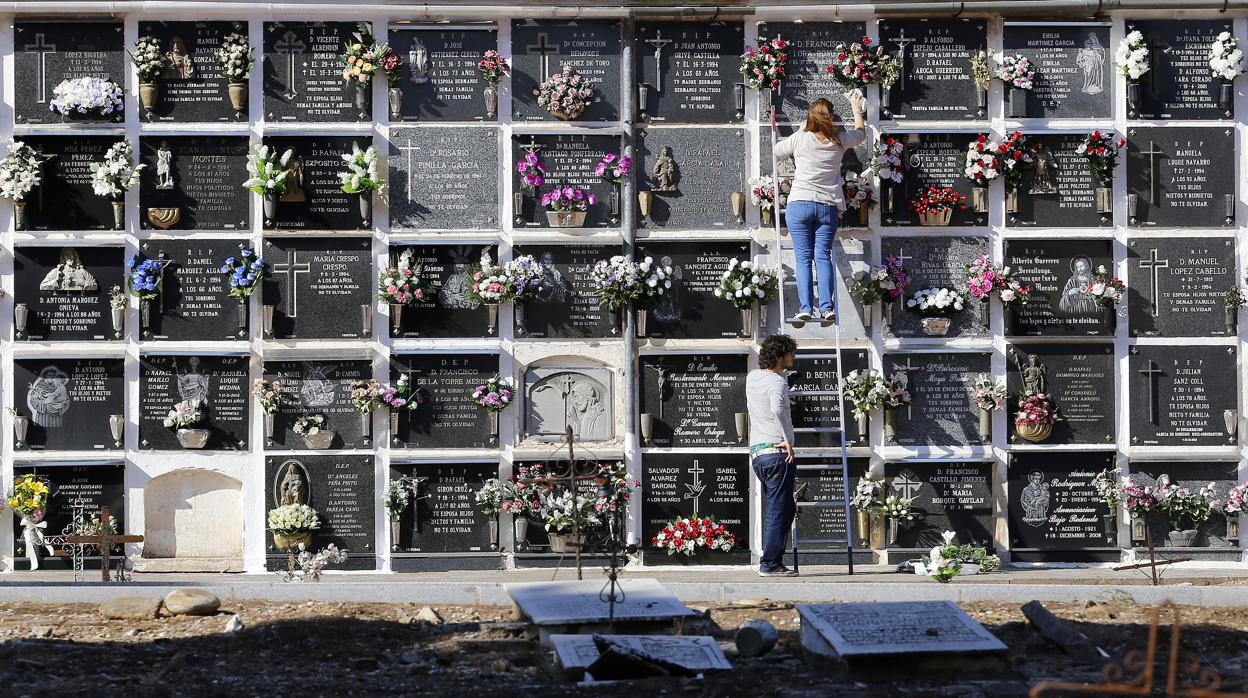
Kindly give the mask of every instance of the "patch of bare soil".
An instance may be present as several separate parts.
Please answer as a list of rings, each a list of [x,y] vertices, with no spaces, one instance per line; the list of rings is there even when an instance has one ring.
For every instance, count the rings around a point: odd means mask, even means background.
[[[163,617],[147,620],[105,620],[94,605],[0,605],[0,685],[8,696],[221,696],[228,695],[335,696],[408,695],[465,697],[474,695],[715,696],[1020,696],[1041,679],[1099,682],[1100,670],[1067,657],[1028,626],[1017,604],[971,603],[963,607],[1009,647],[1009,671],[998,675],[963,674],[938,678],[908,674],[902,660],[894,671],[869,683],[839,680],[805,662],[798,637],[798,615],[791,604],[705,605],[706,616],[689,624],[685,632],[717,637],[736,670],[701,680],[655,679],[583,689],[562,680],[551,670],[549,653],[502,607],[434,607],[442,622],[433,622],[418,604],[236,603],[209,617]],[[1183,648],[1199,656],[1225,679],[1221,690],[1248,691],[1248,608],[1188,608],[1183,608]],[[1127,602],[1046,605],[1055,615],[1074,624],[1114,657],[1145,646],[1152,608]],[[752,617],[771,621],[781,633],[780,645],[767,656],[750,659],[737,657],[731,641],[737,628]],[[226,624],[235,613],[244,621],[244,630],[226,634]]]

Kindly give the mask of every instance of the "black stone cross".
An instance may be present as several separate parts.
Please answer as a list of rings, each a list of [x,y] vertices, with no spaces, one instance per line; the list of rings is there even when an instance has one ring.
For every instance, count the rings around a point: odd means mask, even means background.
[[[297,250],[287,250],[287,262],[272,264],[271,274],[281,274],[285,276],[288,293],[284,294],[286,299],[286,315],[290,318],[297,318],[297,277],[299,273],[305,273],[310,275],[311,267],[307,262],[300,264],[296,262],[296,256]]]
[[[1150,258],[1146,260],[1141,260],[1139,264],[1140,268],[1149,269],[1151,278],[1152,304],[1152,317],[1159,317],[1160,298],[1159,283],[1158,273],[1161,268],[1169,268],[1169,259],[1158,259],[1158,249],[1153,247],[1150,251]]]
[[[556,44],[550,44],[548,35],[544,32],[538,34],[537,43],[528,45],[524,48],[530,53],[535,52],[539,54],[541,78],[543,81],[550,76],[549,63],[549,56],[558,53],[560,47]]]
[[[897,57],[899,68],[899,79],[898,83],[899,87],[903,92],[906,88],[906,58],[908,45],[916,41],[916,37],[906,37],[903,25],[899,30],[899,36],[887,38],[898,47]]]
[[[1154,424],[1158,424],[1158,414],[1156,388],[1156,376],[1165,374],[1150,358],[1147,368],[1139,370],[1139,373],[1145,376],[1148,383],[1150,421]]]
[[[287,88],[287,99],[291,99],[298,94],[295,88],[295,56],[303,54],[307,47],[294,31],[288,31],[274,45],[275,53],[288,56],[288,70],[289,74]]]
[[[662,50],[664,46],[671,44],[674,40],[661,38],[661,29],[656,29],[655,38],[643,40],[654,47],[654,54],[656,66],[656,91],[661,92],[663,83],[662,76]]]
[[[1148,190],[1149,203],[1154,206],[1160,206],[1160,198],[1157,185],[1158,179],[1155,164],[1155,157],[1165,155],[1165,152],[1156,148],[1155,141],[1150,140],[1148,149],[1140,153],[1148,158],[1148,162],[1149,192]]]
[[[47,43],[44,32],[37,32],[34,43],[26,44],[23,48],[24,53],[36,53],[38,59],[36,63],[37,69],[38,97],[36,102],[45,104],[47,100],[46,71],[46,58],[49,53],[56,53],[57,45]]]

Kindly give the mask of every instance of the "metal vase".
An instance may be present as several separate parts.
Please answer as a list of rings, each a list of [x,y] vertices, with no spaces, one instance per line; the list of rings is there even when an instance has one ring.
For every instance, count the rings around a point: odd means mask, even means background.
[[[274,319],[275,305],[262,304],[262,315],[263,335],[272,338],[274,334]]]
[[[609,195],[609,213],[612,225],[618,224],[620,220],[620,198],[619,185],[614,185]]]
[[[1109,305],[1101,308],[1103,324],[1110,333],[1116,333],[1116,320],[1117,314],[1115,305]]]
[[[1113,209],[1112,188],[1108,187],[1097,187],[1095,191],[1095,196],[1097,212],[1101,214],[1111,214]]]
[[[893,408],[885,408],[883,412],[884,418],[884,436],[887,443],[896,443],[897,433],[897,409]]]
[[[389,116],[392,121],[397,121],[401,119],[402,115],[402,104],[403,92],[401,87],[389,87],[387,93],[389,109]]]
[[[636,336],[639,338],[647,338],[647,325],[648,311],[645,309],[636,309]]]
[[[870,511],[854,510],[856,546],[864,548],[869,547],[870,543],[871,525],[871,515]]]
[[[249,298],[238,299],[237,314],[237,333],[240,338],[247,335],[249,315]]]
[[[15,230],[25,230],[27,227],[27,219],[26,215],[27,209],[27,204],[22,201],[14,201],[14,210]]]
[[[528,549],[527,534],[529,522],[528,518],[522,515],[516,516],[513,515],[513,526],[514,542],[516,549]]]
[[[110,434],[114,441],[115,447],[121,447],[123,443],[125,420],[124,415],[117,414],[109,415],[109,424]]]
[[[516,336],[524,336],[527,332],[525,325],[525,306],[523,302],[516,302],[513,307],[514,327]]]
[[[392,444],[397,445],[401,444],[402,442],[399,437],[400,431],[400,426],[401,412],[397,410],[391,410],[389,414],[389,424]]]
[[[488,524],[490,548],[493,550],[497,550],[499,545],[499,523],[496,514],[495,517],[489,520]]]
[[[392,336],[400,336],[401,332],[403,304],[389,303],[389,309],[392,331]]]
[[[372,223],[372,211],[373,199],[371,191],[367,191],[358,195],[358,203],[361,220],[363,227],[369,227]]]
[[[1222,81],[1219,85],[1219,95],[1218,106],[1224,110],[1224,114],[1227,118],[1233,116],[1233,107],[1234,91],[1233,82],[1229,81]]]
[[[737,224],[740,225],[745,222],[744,218],[745,204],[746,199],[744,191],[735,191],[730,194],[730,203],[731,211]]]
[[[372,428],[372,412],[359,412],[359,418],[362,438],[367,442],[367,441],[371,440]]]
[[[13,424],[14,428],[15,443],[14,444],[15,449],[22,450],[27,447],[27,439],[30,421],[28,417],[21,415],[15,415]]]
[[[498,90],[497,86],[487,84],[483,93],[485,104],[486,117],[492,119],[497,117],[498,95]]]
[[[125,223],[125,205],[124,201],[112,201],[113,221],[113,230],[120,230],[124,229]]]
[[[149,337],[151,334],[151,323],[152,301],[148,300],[140,300],[139,304],[141,329],[144,337]]]
[[[401,521],[390,519],[390,538],[392,551],[396,552],[400,550]]]
[[[861,314],[863,327],[869,332],[873,322],[873,308],[874,304],[867,304],[862,307],[862,312]]]
[[[490,436],[493,441],[497,442],[500,428],[500,413],[496,410],[488,410]]]
[[[971,188],[972,194],[972,210],[977,213],[984,213],[988,212],[988,188],[984,186],[975,186]]]
[[[227,87],[228,97],[232,107],[236,113],[236,118],[241,116],[247,107],[248,83],[244,82],[240,83],[229,83]]]
[[[1226,307],[1224,310],[1224,322],[1227,333],[1235,333],[1237,324],[1238,307]]]
[[[652,208],[653,200],[653,192],[646,190],[642,190],[637,192],[638,207],[642,223],[649,219]]]
[[[990,444],[992,440],[992,411],[981,408],[979,411],[979,436],[981,441],[985,444]]]
[[[988,89],[976,88],[977,106],[977,116],[981,117],[986,116],[988,100]]]
[[[361,119],[365,118],[368,114],[368,109],[370,85],[354,83],[354,103],[359,115]]]
[[[122,307],[123,308],[111,307],[111,322],[115,338],[122,338],[124,331],[124,322],[126,309]]]
[[[749,434],[748,412],[734,412],[734,425],[737,437],[737,443],[741,444],[745,442]]]
[[[888,538],[887,543],[891,545],[896,543],[899,531],[899,523],[898,519],[889,517],[888,520]]]
[[[1006,209],[1007,213],[1018,213],[1020,209],[1020,190],[1016,188],[1007,190],[1006,205]]]
[[[262,199],[263,216],[265,220],[265,224],[270,226],[274,224],[276,217],[276,211],[278,200],[278,196],[276,192],[265,192]]]
[[[16,303],[14,307],[14,320],[16,336],[20,338],[25,335],[29,316],[29,309],[27,303]]]
[[[1128,83],[1127,88],[1127,94],[1128,116],[1135,116],[1138,111],[1140,103],[1140,95],[1141,87],[1138,81],[1133,81]]]
[[[264,429],[264,437],[268,440],[273,440],[275,432],[276,413],[266,413],[263,415],[264,419],[263,425]]]
[[[650,413],[640,413],[640,426],[642,439],[644,445],[648,446],[652,445],[653,433],[653,415]]]
[[[856,417],[856,424],[859,436],[859,441],[864,443],[868,440],[869,434],[869,415],[864,413]]]
[[[1008,102],[1009,114],[1010,118],[1026,118],[1026,90],[1015,88],[1009,90]]]
[[[498,323],[499,305],[498,303],[486,303],[487,313],[487,318],[488,322],[487,333],[492,334],[495,332]]]
[[[1230,408],[1223,410],[1223,416],[1225,433],[1229,436],[1233,437],[1237,434],[1238,418],[1238,413],[1236,409]]]
[[[748,308],[740,309],[741,323],[741,335],[744,337],[752,336],[754,319],[754,310],[753,306]]]
[[[361,335],[367,337],[372,335],[373,319],[373,307],[372,303],[360,304],[361,320]]]

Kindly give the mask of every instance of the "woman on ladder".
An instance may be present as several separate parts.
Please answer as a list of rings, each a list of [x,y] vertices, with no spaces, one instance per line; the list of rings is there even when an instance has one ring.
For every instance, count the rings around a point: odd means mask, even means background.
[[[831,259],[832,247],[845,204],[841,168],[844,151],[863,143],[866,137],[862,95],[856,91],[849,94],[854,118],[854,130],[838,130],[831,103],[823,97],[811,103],[804,128],[777,142],[774,147],[776,162],[792,155],[795,162],[795,172],[785,212],[788,229],[793,238],[799,311],[792,321],[797,328],[814,318],[820,318],[824,327],[834,324],[833,297],[834,271]],[[817,313],[813,306],[812,262],[818,275],[819,307]]]

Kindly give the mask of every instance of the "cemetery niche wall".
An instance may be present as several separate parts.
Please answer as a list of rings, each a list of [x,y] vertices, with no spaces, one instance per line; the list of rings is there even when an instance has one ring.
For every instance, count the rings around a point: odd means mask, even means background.
[[[264,517],[286,503],[309,504],[322,520],[310,546],[349,548],[348,570],[468,570],[561,565],[539,512],[519,517],[486,509],[476,492],[552,455],[571,426],[577,447],[637,480],[625,532],[643,551],[630,565],[756,563],[764,509],[747,454],[752,442],[743,384],[767,335],[786,331],[800,342],[790,381],[800,479],[811,495],[797,526],[804,561],[844,565],[845,517],[839,447],[845,437],[851,487],[866,475],[913,502],[914,521],[876,521],[874,541],[855,540],[855,563],[896,563],[928,550],[946,529],[1011,561],[1118,562],[1143,553],[1147,536],[1167,554],[1244,563],[1237,516],[1218,513],[1192,527],[1135,522],[1096,499],[1093,478],[1110,467],[1139,482],[1214,483],[1220,499],[1247,477],[1243,459],[1243,211],[1239,169],[1243,79],[1214,74],[1208,52],[1224,30],[1246,43],[1241,14],[1202,12],[918,19],[814,12],[795,17],[777,5],[722,17],[674,17],[664,7],[595,8],[616,15],[557,19],[517,10],[467,18],[445,8],[417,17],[378,4],[355,18],[306,16],[292,7],[201,16],[100,5],[75,22],[17,12],[4,55],[4,139],[31,146],[36,184],[0,208],[11,271],[3,269],[0,400],[12,410],[0,448],[0,481],[33,472],[53,484],[48,533],[64,531],[79,493],[91,513],[108,503],[120,527],[147,519],[146,482],[191,471],[204,460],[239,486],[241,563],[249,573],[286,567]],[[828,72],[842,45],[866,38],[903,67],[889,86],[866,86],[867,141],[843,154],[842,175],[870,184],[875,205],[843,211],[835,245],[840,347],[830,326],[785,324],[797,309],[793,242],[780,201],[778,240],[760,200],[764,175],[792,180],[794,161],[771,163],[773,108],[778,138],[799,129],[813,100],[826,97],[843,125],[853,122],[846,88]],[[672,267],[672,294],[637,311],[604,305],[592,269],[617,254]],[[733,551],[668,556],[652,539],[675,517],[714,516],[738,541]],[[784,269],[780,293],[748,317],[716,292],[732,259]],[[1017,131],[1029,146],[1017,172],[978,188],[967,176],[967,154],[980,135],[998,145]],[[524,299],[489,303],[475,289],[485,266],[529,257],[539,277]],[[853,371],[875,370],[908,394],[902,405],[856,417],[841,383]],[[763,39],[786,41],[788,68],[777,89],[752,90],[740,70],[742,54]],[[290,154],[282,189],[266,201],[247,187],[249,154],[260,143]],[[111,81],[125,88],[117,109],[61,113],[70,80]],[[349,46],[369,33],[399,58],[397,71],[343,79]],[[993,74],[1005,55],[1025,56],[1035,72],[1030,89],[980,84],[969,57],[983,49]],[[920,291],[945,287],[965,295],[943,335],[909,304]],[[1027,290],[1025,304],[1002,293],[970,294],[967,268],[980,256]],[[108,193],[96,171],[110,148],[124,141],[140,169],[131,186]],[[343,188],[352,146],[375,147],[380,192],[361,195]],[[586,81],[584,112],[553,111],[540,93],[567,70]],[[863,299],[850,292],[887,261],[905,272],[899,298]],[[401,265],[415,274],[424,298],[396,305],[379,299],[383,271]],[[18,520],[0,515],[0,569],[29,567]],[[1148,68],[1134,84],[1114,64],[1119,40],[1139,30]],[[1042,391],[1055,416],[1041,437],[1019,431],[1020,403]],[[243,37],[258,60],[245,76],[223,76],[214,52]],[[267,263],[249,296],[221,268],[246,249]],[[143,36],[158,43],[167,68],[145,83],[128,54]],[[947,219],[920,214],[913,203],[933,186],[966,197]],[[131,258],[156,262],[158,289],[146,294],[126,270]],[[510,395],[504,405],[484,405],[472,394],[497,376]],[[282,384],[282,398],[266,407],[251,392],[258,378]],[[880,171],[877,147],[901,145],[896,178]],[[1112,147],[1099,171],[1086,149],[1093,131]],[[377,402],[387,389],[410,389],[411,410]],[[993,383],[1001,405],[985,412],[971,390]],[[478,64],[494,52],[510,63],[495,82]],[[631,170],[616,182],[597,166],[628,156]],[[179,404],[199,412],[196,425],[166,426]],[[581,190],[570,211],[549,202],[556,188]],[[401,512],[385,507],[392,486],[411,493]],[[377,381],[373,403],[359,403],[369,380]]]

